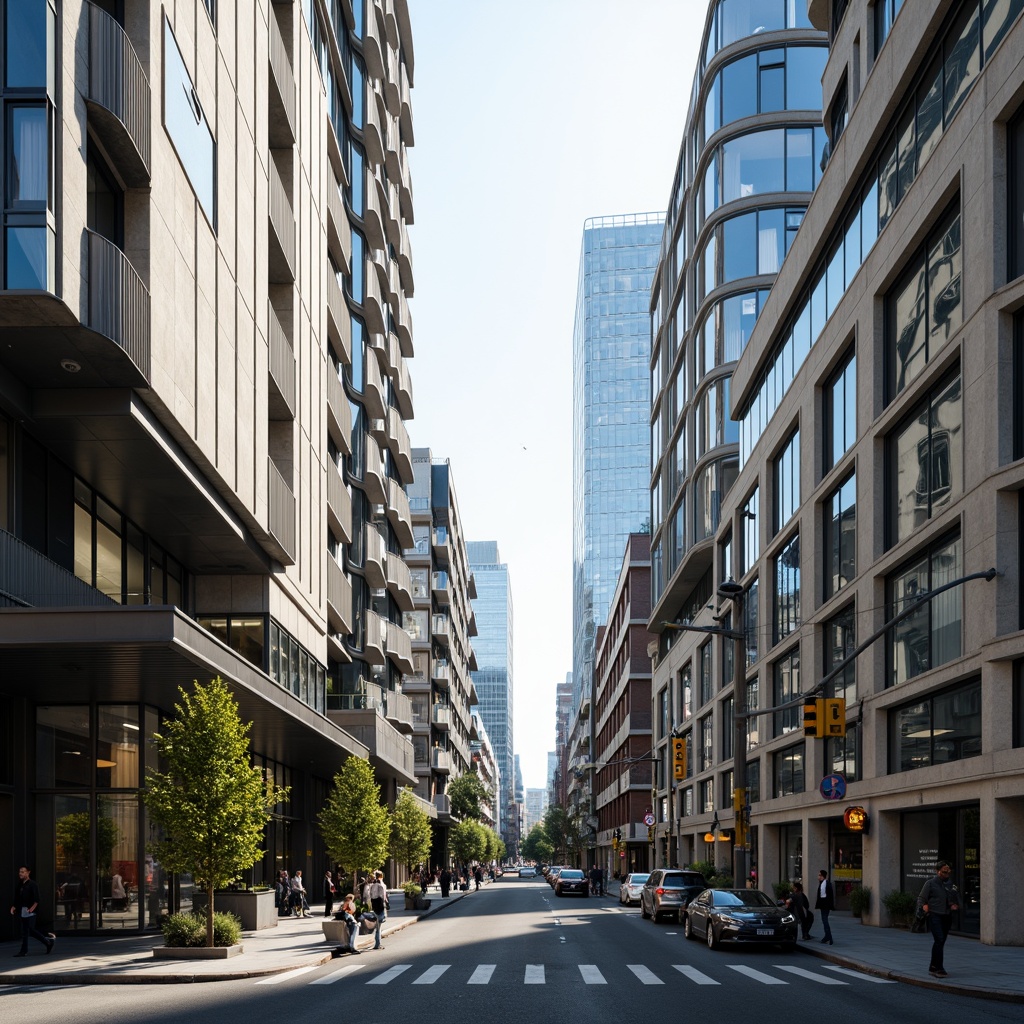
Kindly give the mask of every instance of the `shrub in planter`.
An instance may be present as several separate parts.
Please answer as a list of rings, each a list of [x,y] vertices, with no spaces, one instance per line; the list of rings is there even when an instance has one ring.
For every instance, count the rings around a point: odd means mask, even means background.
[[[909,927],[915,915],[916,907],[916,898],[913,894],[897,889],[886,893],[882,898],[883,905],[889,914],[891,922],[895,927]]]
[[[423,891],[419,885],[413,882],[406,882],[403,886],[403,891],[406,897],[411,899],[415,899],[421,896]]]
[[[783,880],[772,884],[774,895],[777,901],[787,899],[793,891],[791,882],[787,880]]]
[[[206,916],[189,913],[177,913],[168,916],[164,921],[162,927],[166,945],[174,947],[206,947]],[[214,934],[214,946],[227,947],[239,944],[241,936],[241,923],[235,915],[216,911],[213,916]]]
[[[868,910],[870,905],[871,889],[863,886],[855,886],[850,890],[849,897],[849,902],[851,911],[854,917],[861,918]]]

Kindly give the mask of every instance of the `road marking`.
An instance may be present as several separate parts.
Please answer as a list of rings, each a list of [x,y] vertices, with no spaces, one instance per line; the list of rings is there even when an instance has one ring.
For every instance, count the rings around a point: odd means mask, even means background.
[[[265,978],[255,983],[258,985],[274,985],[282,983],[310,972],[317,969],[321,965],[316,965],[295,969],[286,973]]]
[[[396,965],[386,971],[382,974],[369,980],[366,984],[371,985],[386,985],[396,978],[404,972],[412,967],[411,963],[410,964]]]
[[[699,985],[719,985],[720,982],[711,978],[702,972],[691,966],[687,965],[672,965],[674,968],[692,981]]]
[[[412,984],[433,984],[449,969],[450,965],[444,964],[432,966],[419,977],[412,982]]]
[[[661,985],[665,983],[660,979],[648,968],[642,965],[627,965],[628,969],[645,985]]]
[[[848,985],[848,982],[843,981],[820,975],[805,969],[793,966],[785,965],[773,965],[778,969],[815,982],[825,985]]]
[[[898,984],[894,980],[877,977],[850,969],[834,965],[824,965],[826,969],[836,972],[848,975],[867,982],[879,984]]]
[[[482,985],[488,984],[497,965],[491,964],[482,964],[477,966],[474,972],[469,979],[467,984]]]
[[[524,984],[545,984],[545,970],[544,965],[530,964],[526,964],[525,971]]]
[[[581,974],[585,983],[589,985],[597,985],[608,984],[600,970],[596,965],[578,965]]]
[[[763,973],[744,965],[727,965],[733,970],[749,977],[766,985],[787,985],[788,982]]]
[[[668,936],[674,936],[678,935],[678,932],[666,932],[665,934]]]
[[[314,980],[309,984],[320,985],[324,985],[331,984],[349,975],[362,968],[365,964],[359,963],[349,964],[329,974]]]
[[[602,910],[609,913],[618,914],[623,912],[621,908],[617,907],[603,907]]]

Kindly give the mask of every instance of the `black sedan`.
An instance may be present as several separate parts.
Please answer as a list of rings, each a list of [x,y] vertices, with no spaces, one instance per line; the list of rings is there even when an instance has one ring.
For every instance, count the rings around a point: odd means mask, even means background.
[[[797,937],[797,918],[788,910],[780,907],[762,891],[743,889],[707,889],[689,903],[682,915],[685,936],[691,939],[703,938],[710,949],[716,949],[723,942],[761,943],[780,944],[786,952],[795,948]]]
[[[561,870],[554,884],[555,896],[562,896],[573,893],[581,895],[585,897],[589,896],[589,883],[582,870],[565,868]]]

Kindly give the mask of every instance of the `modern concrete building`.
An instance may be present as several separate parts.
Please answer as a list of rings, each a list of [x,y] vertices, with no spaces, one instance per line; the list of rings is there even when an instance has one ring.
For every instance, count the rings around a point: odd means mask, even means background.
[[[412,145],[412,38],[406,0],[341,0],[228,7],[187,0],[171,5],[6,0],[0,7],[4,28],[5,219],[0,284],[0,749],[0,877],[29,862],[44,894],[40,921],[56,931],[157,927],[162,913],[188,903],[189,878],[166,876],[145,852],[154,832],[138,796],[159,722],[191,680],[224,676],[248,721],[255,762],[292,790],[267,830],[265,858],[247,876],[269,881],[281,867],[321,871],[327,860],[314,824],[333,775],[348,755],[371,759],[387,800],[416,779],[402,676],[414,667],[401,613],[413,603],[403,552],[414,540],[405,486],[414,479],[404,420],[411,416],[412,265],[407,228],[413,217],[407,148]],[[115,835],[112,849],[66,841],[70,821],[87,825],[84,835]],[[132,896],[126,910],[110,910],[111,873],[118,872]]]
[[[650,479],[649,388],[650,326],[648,308],[652,280],[658,263],[664,216],[660,212],[588,219],[583,226],[573,341],[573,672],[575,709],[591,691],[596,630],[605,620],[628,534],[643,529],[649,518],[647,491]]]
[[[570,772],[569,765],[570,751],[569,747],[573,696],[573,676],[571,671],[566,673],[564,681],[556,685],[555,728],[555,763],[550,786],[550,804],[565,807],[567,803],[567,798]]]
[[[467,545],[467,554],[477,593],[473,603],[478,633],[474,646],[478,667],[472,674],[479,701],[478,713],[491,740],[500,771],[501,789],[497,803],[498,830],[510,850],[514,839],[512,832],[516,821],[514,784],[515,778],[513,731],[513,604],[508,565],[501,562],[497,541],[469,541]]]
[[[525,838],[533,827],[542,823],[548,807],[548,790],[543,788],[527,788],[525,792],[523,819],[523,837]]]
[[[747,719],[746,737],[752,854],[761,885],[831,869],[841,907],[854,884],[872,889],[868,923],[886,924],[879,896],[895,888],[916,892],[939,858],[950,859],[963,897],[953,928],[989,943],[1024,944],[1024,897],[1005,884],[1024,844],[1024,643],[1021,618],[1022,354],[1024,161],[1020,0],[927,0],[911,3],[810,2],[812,22],[831,39],[820,91],[830,146],[827,167],[732,376],[731,411],[738,428],[737,473],[714,534],[704,541],[706,574],[689,584],[667,579],[651,621],[714,625],[706,603],[727,608],[714,592],[730,574],[743,586],[746,704],[763,713]],[[663,634],[654,688],[691,689],[695,764],[682,794],[680,841],[683,857],[703,855],[701,837],[716,809],[724,826],[733,825],[729,710],[731,669],[716,638],[707,663],[693,633]],[[819,689],[846,700],[845,737],[807,740],[796,699]],[[848,807],[866,813],[870,829],[851,832]],[[707,672],[711,699],[697,701]]]
[[[498,795],[501,790],[500,772],[493,748],[485,727],[478,714],[478,710],[474,710],[471,715],[472,721],[471,741],[470,745],[472,766],[486,789],[494,797],[483,802],[481,808],[482,812],[481,823],[497,832],[498,816]]]

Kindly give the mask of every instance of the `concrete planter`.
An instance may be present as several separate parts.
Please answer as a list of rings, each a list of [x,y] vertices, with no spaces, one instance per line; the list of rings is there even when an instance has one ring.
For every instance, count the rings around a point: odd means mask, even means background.
[[[240,919],[243,931],[257,931],[278,926],[278,914],[275,905],[275,894],[273,890],[255,892],[249,891],[217,891],[214,895],[214,911],[231,913]],[[206,894],[197,892],[193,894],[193,909],[197,912],[206,912]]]
[[[325,939],[329,944],[338,945],[347,945],[349,941],[349,928],[346,922],[342,920],[326,919],[322,922],[322,927]]]
[[[153,958],[160,960],[209,960],[226,959],[241,954],[244,950],[240,943],[229,947],[157,947],[153,949]]]
[[[414,904],[414,909],[419,910],[425,910],[430,907],[431,901],[421,896],[415,899]]]

